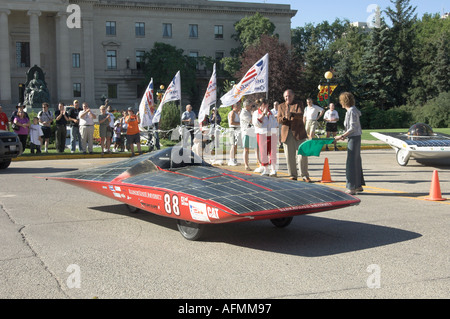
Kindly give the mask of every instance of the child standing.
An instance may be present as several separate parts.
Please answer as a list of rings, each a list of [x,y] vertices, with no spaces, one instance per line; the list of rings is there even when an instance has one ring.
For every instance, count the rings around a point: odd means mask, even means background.
[[[37,154],[41,153],[42,138],[44,134],[42,130],[41,125],[39,125],[39,121],[38,117],[34,117],[33,120],[33,124],[30,125],[30,150],[32,155],[33,153],[34,155],[35,149]]]
[[[121,148],[121,151],[123,151],[123,145],[121,132],[122,130],[122,125],[120,120],[116,120],[114,124],[113,135],[113,139],[114,145],[113,152],[117,152],[119,147]]]

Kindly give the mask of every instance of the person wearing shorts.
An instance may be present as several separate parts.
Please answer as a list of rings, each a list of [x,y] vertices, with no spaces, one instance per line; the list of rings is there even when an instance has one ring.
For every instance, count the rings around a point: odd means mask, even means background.
[[[335,137],[337,135],[338,129],[338,125],[339,115],[337,111],[335,109],[335,105],[331,102],[329,108],[330,109],[325,112],[324,119],[326,123],[326,129],[327,139],[331,136]],[[338,152],[337,144],[336,146],[336,141],[334,141],[334,150]],[[328,151],[328,145],[326,145],[326,151]]]
[[[139,129],[139,125],[140,121],[139,116],[134,114],[134,112],[133,108],[129,107],[128,110],[128,114],[125,119],[125,123],[127,124],[127,133],[126,137],[127,149],[131,152],[131,156],[134,156],[134,144],[138,145],[137,146],[137,149],[140,155],[142,153],[141,149]]]

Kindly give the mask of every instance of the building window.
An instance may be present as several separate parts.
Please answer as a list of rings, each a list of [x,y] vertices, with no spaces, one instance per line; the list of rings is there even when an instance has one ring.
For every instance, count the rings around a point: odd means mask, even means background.
[[[108,50],[107,53],[107,69],[117,69],[117,52],[114,50]]]
[[[17,42],[16,45],[16,57],[17,65],[19,68],[30,67],[30,46],[29,42]]]
[[[144,65],[144,59],[145,51],[141,50],[137,50],[136,53],[136,69],[139,70],[143,69]]]
[[[198,38],[198,25],[194,24],[190,24],[189,27],[189,37],[192,38]]]
[[[215,54],[215,58],[218,71],[219,70],[224,70],[224,67],[221,61],[224,57],[225,56],[223,51],[216,51]]]
[[[81,97],[81,83],[73,83],[73,97]]]
[[[163,23],[163,37],[166,38],[172,38],[172,24],[167,23]]]
[[[115,36],[116,34],[116,22],[114,21],[106,21],[106,35],[111,36]]]
[[[78,53],[73,53],[72,56],[72,67],[75,68],[80,68],[80,54]]]
[[[117,93],[118,89],[117,91],[117,84],[109,84],[107,85],[108,93],[108,98],[117,98],[118,94]]]
[[[215,25],[214,28],[215,39],[222,39],[224,38],[223,31],[223,25]]]
[[[141,22],[136,22],[135,25],[135,33],[136,37],[144,37],[145,35],[145,23]]]
[[[199,59],[198,61],[199,53],[196,51],[192,51],[188,53],[190,58],[194,59],[194,60],[196,64],[196,68],[198,71],[200,67],[199,64]]]

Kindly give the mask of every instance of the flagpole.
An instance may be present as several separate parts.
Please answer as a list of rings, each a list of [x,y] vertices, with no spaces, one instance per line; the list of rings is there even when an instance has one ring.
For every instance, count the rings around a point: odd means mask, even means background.
[[[267,83],[266,98],[267,102],[269,99],[269,80],[270,66],[269,68],[270,62],[270,56],[269,54],[267,59],[268,63],[267,78]]]

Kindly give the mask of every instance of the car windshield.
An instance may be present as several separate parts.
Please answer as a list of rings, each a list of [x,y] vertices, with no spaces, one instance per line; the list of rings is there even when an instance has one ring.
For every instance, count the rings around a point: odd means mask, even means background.
[[[189,166],[211,166],[211,165],[203,161],[202,158],[190,150],[182,147],[171,147],[131,159],[132,163],[127,162],[132,165],[126,172],[128,176],[135,176],[144,173],[158,170],[158,168],[166,170],[174,170]]]

